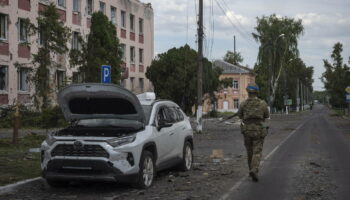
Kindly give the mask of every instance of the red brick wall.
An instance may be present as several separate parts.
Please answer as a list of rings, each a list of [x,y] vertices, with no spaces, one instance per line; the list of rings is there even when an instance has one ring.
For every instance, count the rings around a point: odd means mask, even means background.
[[[126,30],[125,29],[121,29],[121,36],[122,38],[126,38]]]
[[[31,4],[30,0],[18,0],[18,8],[21,9],[28,11],[32,10],[31,9]]]
[[[39,4],[38,11],[40,12],[44,11],[47,7],[48,6],[40,3]]]
[[[80,13],[73,13],[72,19],[72,23],[76,25],[81,25],[81,20]]]
[[[0,94],[0,105],[4,104],[8,104],[9,102],[8,98],[8,94]]]
[[[135,72],[135,64],[131,64],[130,69],[131,72]]]
[[[23,58],[31,59],[30,58],[30,47],[26,45],[20,44],[18,46],[18,57]]]
[[[58,14],[59,13],[61,21],[66,22],[66,11],[59,9],[57,9]]]
[[[0,0],[0,5],[9,5],[9,0]]]
[[[9,53],[9,44],[7,43],[0,42],[0,55],[7,55],[8,57]]]
[[[139,37],[139,43],[142,43],[143,45],[144,41],[144,36],[140,34]]]
[[[28,94],[18,94],[17,98],[19,103],[22,104],[30,103],[31,101],[30,95]]]
[[[139,65],[139,72],[144,72],[144,66],[143,65]]]
[[[135,41],[135,33],[134,32],[130,32],[130,40]]]

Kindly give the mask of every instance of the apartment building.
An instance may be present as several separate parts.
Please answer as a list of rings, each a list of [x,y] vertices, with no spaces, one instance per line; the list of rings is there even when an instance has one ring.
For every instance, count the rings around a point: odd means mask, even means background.
[[[28,36],[24,20],[28,19],[35,24],[40,11],[51,3],[55,4],[61,20],[72,30],[71,41],[67,44],[69,48],[79,48],[78,39],[79,35],[86,39],[90,31],[92,12],[102,11],[111,21],[115,25],[123,54],[123,72],[122,76],[124,79],[120,84],[138,94],[139,93],[151,90],[151,83],[145,76],[146,69],[150,66],[154,53],[154,25],[153,10],[150,4],[143,3],[138,0],[0,0],[0,105],[8,104],[12,104],[17,101],[23,104],[31,104],[34,92],[34,88],[30,81],[29,82],[33,66],[31,63],[32,54],[37,52],[40,41],[40,33],[33,36]],[[50,70],[50,85],[51,89],[57,92],[62,85],[81,81],[81,76],[76,68],[70,66],[68,55],[54,55],[53,59],[57,62],[59,67],[54,68]],[[55,92],[54,92],[52,98],[55,99]]]
[[[228,78],[232,79],[232,87],[223,88],[222,90],[215,92],[215,94],[217,101],[215,106],[218,112],[237,112],[239,108],[240,103],[248,98],[248,94],[246,88],[249,83],[255,82],[255,75],[252,69],[242,66],[238,65],[234,65],[221,60],[215,60],[213,63],[214,66],[222,69],[222,73],[219,78],[221,80]],[[214,105],[207,99],[203,105],[203,112],[206,113],[212,110]]]

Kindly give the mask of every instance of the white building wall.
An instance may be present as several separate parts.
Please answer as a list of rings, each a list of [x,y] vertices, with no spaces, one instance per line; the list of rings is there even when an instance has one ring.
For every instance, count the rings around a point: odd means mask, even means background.
[[[127,89],[131,90],[136,93],[142,93],[141,89],[139,85],[139,79],[143,77],[144,83],[143,91],[152,91],[152,86],[145,76],[145,72],[150,65],[154,56],[154,25],[153,10],[150,4],[145,4],[137,0],[93,0],[94,4],[93,9],[95,12],[100,10],[100,2],[105,2],[106,8],[106,15],[111,20],[111,5],[117,9],[117,22],[116,27],[117,33],[120,43],[125,44],[126,46],[125,64],[128,71],[128,75],[124,85]],[[58,0],[0,0],[0,14],[4,14],[8,15],[8,30],[7,39],[0,41],[0,65],[4,66],[8,66],[8,75],[7,88],[4,90],[0,90],[0,106],[6,104],[11,104],[18,100],[22,103],[32,103],[31,96],[35,93],[32,86],[29,91],[18,91],[18,69],[15,67],[16,63],[23,64],[31,67],[32,58],[20,58],[18,54],[18,18],[29,18],[32,23],[36,23],[39,7],[45,4],[53,3],[57,5]],[[88,25],[90,17],[87,13],[87,0],[80,0],[80,11],[81,21],[80,25],[73,24],[73,0],[65,0],[65,7],[57,7],[61,12],[65,12],[66,17],[65,25],[73,31],[76,31],[85,36],[89,33],[90,29]],[[72,82],[72,74],[78,69],[69,67],[69,60],[68,55],[62,56],[55,55],[54,59],[61,62],[64,66],[61,70],[66,72],[68,83]],[[37,52],[38,46],[37,34],[29,38],[30,48],[30,55]],[[51,87],[53,91],[57,91],[56,83],[56,68],[50,72]],[[130,14],[134,14],[135,37],[135,41],[131,40],[130,19]],[[130,46],[134,46],[136,55],[134,64],[135,71],[130,62]],[[126,11],[126,28],[121,27],[121,10]],[[19,4],[23,3],[30,2],[30,11],[19,9]],[[139,18],[143,18],[143,35],[139,35]],[[139,63],[139,48],[143,49],[144,55],[143,63]],[[131,88],[130,78],[134,78],[134,88]],[[126,32],[125,38],[122,37],[122,30]],[[139,38],[143,36],[144,43],[140,42]],[[71,40],[69,40],[68,47],[71,48]],[[140,73],[140,64],[144,69]],[[8,53],[6,53],[7,49],[8,45]]]

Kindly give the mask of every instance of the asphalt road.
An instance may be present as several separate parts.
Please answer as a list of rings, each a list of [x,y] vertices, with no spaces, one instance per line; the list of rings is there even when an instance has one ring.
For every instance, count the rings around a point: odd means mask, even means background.
[[[232,187],[231,192],[227,193],[224,199],[245,200],[290,200],[312,200],[324,199],[335,200],[346,200],[350,199],[350,140],[346,137],[350,133],[350,129],[339,126],[337,121],[329,115],[329,110],[325,107],[321,105],[317,105],[308,117],[304,119],[300,125],[273,153],[266,155],[259,176],[260,179],[258,183],[253,182],[247,177],[242,179]]]

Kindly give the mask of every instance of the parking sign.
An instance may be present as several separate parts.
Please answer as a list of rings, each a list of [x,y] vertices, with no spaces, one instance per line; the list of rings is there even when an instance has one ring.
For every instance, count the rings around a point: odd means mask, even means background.
[[[102,65],[101,68],[101,83],[111,83],[111,66],[106,65]]]

